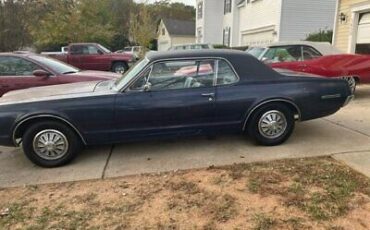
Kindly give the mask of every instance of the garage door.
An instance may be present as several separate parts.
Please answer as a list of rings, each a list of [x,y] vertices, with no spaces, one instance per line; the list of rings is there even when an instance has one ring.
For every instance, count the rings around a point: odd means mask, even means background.
[[[370,54],[370,11],[369,13],[365,13],[360,15],[358,28],[356,49],[356,53]]]
[[[273,40],[274,39],[273,34],[274,30],[266,30],[268,31],[264,31],[255,33],[246,33],[242,34],[242,45],[245,46],[258,46],[270,44]]]

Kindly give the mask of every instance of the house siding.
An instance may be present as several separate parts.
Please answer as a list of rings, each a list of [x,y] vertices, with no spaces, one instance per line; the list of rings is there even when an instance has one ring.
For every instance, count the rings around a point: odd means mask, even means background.
[[[170,36],[165,26],[164,25],[163,21],[161,21],[159,26],[158,29],[158,51],[165,51],[169,49],[172,45],[172,41]],[[165,30],[165,34],[163,36],[162,32],[162,28],[163,29]]]
[[[172,46],[178,45],[185,44],[195,43],[195,37],[193,36],[172,36]]]
[[[336,13],[336,21],[335,19],[336,26],[333,41],[334,46],[344,52],[354,53],[353,47],[353,43],[351,46],[351,40],[353,33],[357,33],[353,27],[353,26],[357,27],[358,20],[355,20],[352,10],[354,7],[362,5],[370,4],[370,0],[338,0],[338,10]],[[341,22],[339,18],[341,13],[347,16],[347,20],[345,22]]]
[[[199,36],[198,32],[199,28],[202,32],[202,39],[196,39],[198,43],[222,44],[223,40],[222,39],[222,35],[223,27],[222,29],[223,19],[223,10],[224,12],[223,0],[197,0],[196,4],[203,2],[203,17],[196,20],[196,36]]]
[[[304,40],[310,33],[317,32],[320,30],[329,30],[333,29],[333,25],[335,14],[336,4],[336,0],[309,0],[311,1],[303,0],[283,0],[282,6],[281,19],[281,25],[279,37],[279,41],[300,40]]]

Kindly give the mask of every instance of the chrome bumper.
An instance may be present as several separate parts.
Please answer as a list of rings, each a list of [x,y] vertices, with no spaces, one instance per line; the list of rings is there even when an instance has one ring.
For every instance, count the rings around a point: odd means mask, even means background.
[[[348,96],[344,103],[342,107],[344,107],[350,103],[354,98],[354,95],[350,95],[352,96]]]

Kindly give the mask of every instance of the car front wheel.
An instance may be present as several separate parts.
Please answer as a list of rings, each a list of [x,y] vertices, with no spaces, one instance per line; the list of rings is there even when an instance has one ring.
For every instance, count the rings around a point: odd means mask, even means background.
[[[82,149],[83,146],[80,137],[69,127],[61,123],[52,121],[44,121],[46,122],[41,122],[31,125],[24,134],[22,140],[23,144],[22,145],[25,155],[34,163],[42,167],[55,167],[64,165],[73,160]]]
[[[249,121],[248,130],[248,134],[259,144],[267,146],[271,146],[278,145],[284,142],[289,138],[292,133],[294,129],[295,124],[294,115],[291,109],[283,104],[269,104],[261,107],[256,110],[252,115]]]
[[[124,73],[128,70],[128,67],[126,63],[122,62],[117,62],[113,64],[112,68],[112,72],[123,74]]]

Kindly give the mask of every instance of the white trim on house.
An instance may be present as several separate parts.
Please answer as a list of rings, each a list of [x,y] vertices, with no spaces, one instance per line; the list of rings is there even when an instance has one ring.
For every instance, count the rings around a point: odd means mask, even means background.
[[[334,20],[333,34],[332,41],[332,45],[335,46],[336,44],[336,34],[339,18],[339,4],[341,0],[337,0],[336,3],[336,8]]]

